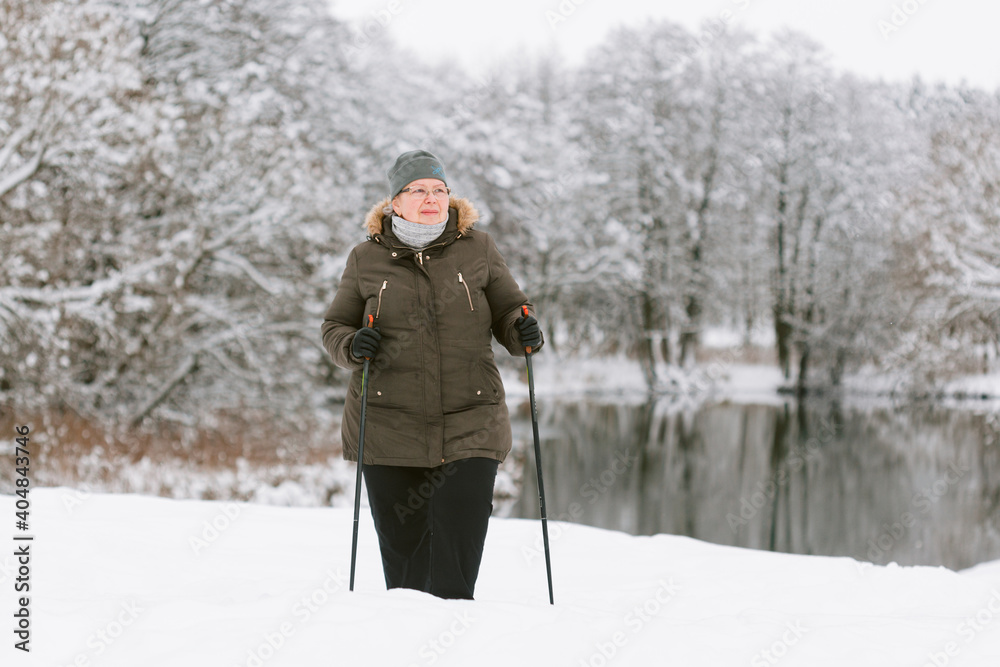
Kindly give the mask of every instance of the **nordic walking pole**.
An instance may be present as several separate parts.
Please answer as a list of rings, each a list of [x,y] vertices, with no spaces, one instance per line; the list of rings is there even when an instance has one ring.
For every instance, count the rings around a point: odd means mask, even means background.
[[[349,590],[354,591],[355,570],[357,551],[359,526],[360,500],[362,481],[363,454],[367,397],[367,387],[370,361],[370,357],[365,357],[362,379],[359,438],[357,471],[355,493],[352,546]],[[367,317],[367,327],[372,327],[374,318],[370,313]]]
[[[526,367],[528,379],[535,457],[541,519],[550,605],[554,605],[550,553],[544,492],[539,432],[533,378],[531,355],[532,350],[529,345],[525,350]],[[524,317],[529,317],[529,312],[527,306],[522,306],[522,313]]]

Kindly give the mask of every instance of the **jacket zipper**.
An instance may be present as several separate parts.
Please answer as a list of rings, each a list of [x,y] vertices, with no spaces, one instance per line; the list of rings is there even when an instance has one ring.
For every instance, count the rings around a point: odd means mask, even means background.
[[[473,303],[471,297],[471,293],[468,287],[467,283],[464,279],[460,271],[458,274],[458,282],[464,286],[468,297],[468,301],[470,306],[470,310],[474,311]]]
[[[415,253],[419,262],[423,265],[422,253],[429,250],[442,248],[448,245],[454,241],[446,241],[438,244],[428,246],[419,251]],[[460,239],[463,235],[460,234],[456,235],[454,240]]]
[[[457,234],[453,240],[444,242],[429,246],[420,251],[414,253],[419,263],[423,266],[423,258],[422,256],[423,252],[428,250],[442,248],[448,245],[455,240],[462,238],[462,234]],[[405,246],[395,246],[385,241],[386,246],[391,249],[398,250],[405,248]],[[378,243],[384,243],[379,237],[375,237],[373,240]],[[393,258],[397,256],[397,254],[393,254]]]
[[[383,283],[379,291],[378,296],[377,308],[375,316],[376,320],[379,317],[381,305],[383,291],[387,288],[387,278]]]

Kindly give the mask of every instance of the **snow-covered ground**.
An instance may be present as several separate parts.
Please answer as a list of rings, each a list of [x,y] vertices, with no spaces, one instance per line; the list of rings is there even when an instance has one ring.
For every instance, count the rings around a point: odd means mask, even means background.
[[[626,358],[565,359],[555,356],[540,355],[533,360],[536,394],[540,397],[574,398],[588,396],[607,402],[634,400],[644,402],[650,398],[639,362]],[[768,404],[783,400],[777,391],[785,382],[779,369],[772,365],[742,364],[724,360],[700,365],[688,371],[665,365],[658,366],[658,391],[667,394],[688,397],[695,405],[707,399],[727,398],[740,401]],[[516,397],[526,396],[528,391],[522,366],[515,373],[506,367],[501,371],[507,396]]]
[[[384,591],[371,517],[363,511],[356,590],[348,592],[352,511],[344,508],[298,508],[83,493],[60,487],[31,492],[30,595],[31,653],[14,650],[16,636],[7,630],[2,664],[53,667],[204,667],[419,666],[706,666],[994,667],[1000,663],[1000,560],[961,572],[925,567],[873,566],[845,558],[786,555],[718,546],[676,536],[635,537],[557,521],[550,524],[556,605],[549,606],[538,521],[493,519],[475,601],[445,601],[412,591]],[[16,566],[12,540],[0,556],[3,616],[12,623]],[[2,496],[0,514],[14,520],[14,498]]]

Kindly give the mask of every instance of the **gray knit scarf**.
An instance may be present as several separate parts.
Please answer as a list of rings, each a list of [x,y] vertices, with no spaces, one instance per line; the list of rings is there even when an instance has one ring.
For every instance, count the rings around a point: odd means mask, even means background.
[[[392,223],[392,229],[395,235],[405,244],[417,250],[425,248],[442,234],[447,223],[447,219],[438,224],[422,224],[409,221],[393,214]]]

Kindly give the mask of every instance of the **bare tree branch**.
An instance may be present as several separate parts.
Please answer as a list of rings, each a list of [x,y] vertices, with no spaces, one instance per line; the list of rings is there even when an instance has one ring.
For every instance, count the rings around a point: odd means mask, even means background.
[[[192,354],[186,358],[184,362],[155,394],[146,401],[129,421],[130,427],[135,427],[153,410],[168,397],[173,390],[187,377],[198,368],[198,354]]]
[[[7,176],[0,181],[0,198],[1,198],[18,186],[32,177],[38,170],[41,166],[46,150],[46,146],[37,151],[30,160]]]

